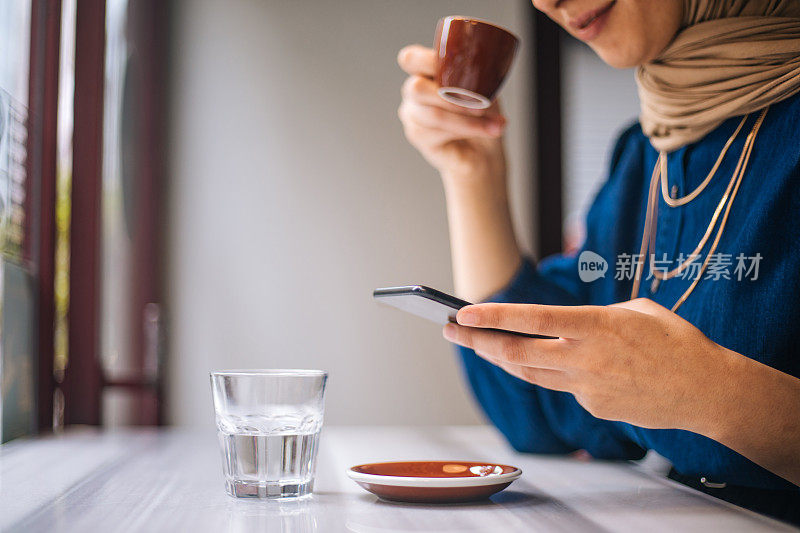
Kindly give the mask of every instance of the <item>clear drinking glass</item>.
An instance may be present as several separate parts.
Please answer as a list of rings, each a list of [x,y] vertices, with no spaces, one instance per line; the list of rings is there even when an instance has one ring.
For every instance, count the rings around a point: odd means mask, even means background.
[[[278,498],[303,496],[312,493],[319,436],[323,421],[326,372],[315,370],[233,370],[210,373],[218,432],[221,447],[226,490],[231,496],[250,498]]]

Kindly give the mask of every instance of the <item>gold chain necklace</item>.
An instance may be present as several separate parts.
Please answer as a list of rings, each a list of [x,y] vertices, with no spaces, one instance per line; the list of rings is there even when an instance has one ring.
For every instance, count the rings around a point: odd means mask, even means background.
[[[728,199],[742,165],[745,154],[745,144],[728,185],[713,214],[704,234],[695,248],[689,255],[687,259],[671,270],[664,272],[653,270],[651,264],[651,273],[659,282],[670,279],[680,274],[694,261],[705,246]],[[712,170],[702,184],[689,195],[685,196],[680,200],[693,196],[690,200],[684,201],[675,205],[684,205],[697,196],[708,183],[709,177],[713,177],[723,158],[719,157]],[[661,177],[662,189],[662,197],[664,192],[667,169],[666,165],[667,157],[665,153],[661,152],[657,163]],[[749,115],[744,118],[719,155],[724,155],[727,150]],[[658,202],[654,202],[653,211],[653,242],[655,239],[655,228],[657,224]],[[655,251],[655,242],[651,244],[652,249],[648,251],[648,256]]]
[[[705,245],[716,224],[720,214],[724,207],[724,213],[713,242],[705,259],[694,281],[673,306],[671,310],[675,312],[685,301],[696,287],[706,269],[711,257],[715,252],[726,225],[730,210],[748,165],[755,139],[768,111],[768,106],[760,114],[746,139],[740,156],[729,183],[714,213],[703,237],[687,260],[671,271],[664,273],[654,271],[651,264],[649,269],[657,280],[669,279],[680,273],[694,260]],[[636,298],[639,291],[643,267],[646,261],[645,250],[648,255],[654,254],[658,204],[656,200],[659,180],[661,182],[662,196],[666,193],[665,180],[659,179],[666,174],[661,170],[666,168],[666,155],[661,153],[654,167],[649,189],[644,228],[638,261],[631,295],[631,299]],[[683,198],[675,200],[676,205],[684,205],[696,197],[706,186],[716,172],[725,154],[748,117],[746,116],[724,147],[712,170],[700,186]]]
[[[715,163],[706,177],[695,190],[683,197],[679,198],[671,198],[668,194],[667,189],[668,185],[667,164],[667,160],[666,153],[662,151],[659,155],[661,178],[661,188],[662,196],[666,204],[672,207],[676,207],[684,205],[688,203],[698,196],[706,187],[716,173],[725,155],[749,117],[749,115],[745,115],[733,133],[729,138],[720,153]]]

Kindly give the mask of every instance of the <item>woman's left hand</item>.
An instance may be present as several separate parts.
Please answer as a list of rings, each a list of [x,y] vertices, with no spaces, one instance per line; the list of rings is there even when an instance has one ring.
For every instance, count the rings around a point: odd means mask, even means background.
[[[458,324],[448,324],[443,333],[450,341],[475,350],[478,355],[521,379],[549,389],[571,392],[585,409],[598,418],[623,421],[646,428],[676,428],[705,433],[714,422],[708,406],[726,394],[724,386],[740,355],[717,345],[691,324],[674,313],[648,299],[638,299],[608,306],[559,306],[487,303],[464,307],[457,315]],[[556,339],[535,339],[480,328],[491,328],[560,337]]]

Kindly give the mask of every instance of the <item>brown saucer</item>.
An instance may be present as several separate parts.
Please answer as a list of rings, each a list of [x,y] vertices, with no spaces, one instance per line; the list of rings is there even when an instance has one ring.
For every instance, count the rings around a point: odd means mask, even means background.
[[[354,466],[348,470],[348,476],[368,491],[386,500],[421,503],[450,503],[471,501],[484,499],[504,489],[520,476],[522,472],[519,468],[506,465],[481,462],[447,461],[408,461],[402,462],[373,463]]]

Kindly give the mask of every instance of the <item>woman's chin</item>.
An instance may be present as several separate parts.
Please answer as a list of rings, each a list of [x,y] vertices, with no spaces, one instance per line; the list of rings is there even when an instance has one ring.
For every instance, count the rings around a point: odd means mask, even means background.
[[[648,59],[641,54],[632,53],[628,50],[621,50],[617,47],[610,46],[606,47],[598,43],[593,43],[589,45],[595,52],[605,63],[614,68],[621,69],[626,69],[636,67],[646,62]]]

